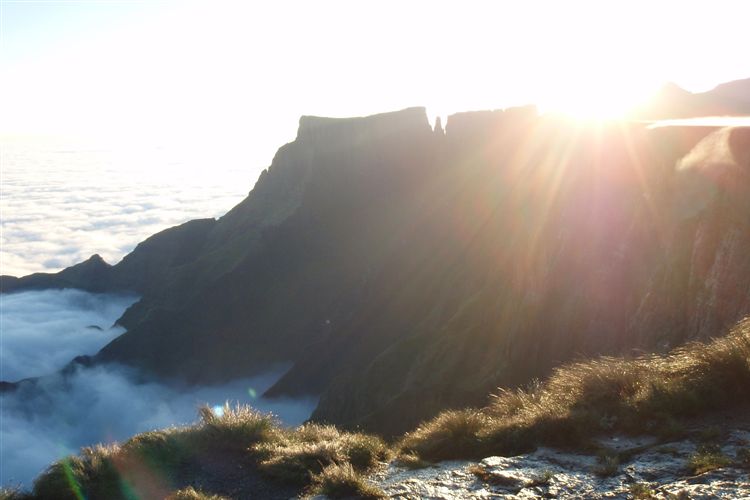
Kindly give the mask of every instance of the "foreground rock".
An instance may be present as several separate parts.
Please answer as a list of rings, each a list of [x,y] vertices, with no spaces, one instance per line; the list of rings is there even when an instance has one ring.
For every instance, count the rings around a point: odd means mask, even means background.
[[[684,498],[697,499],[750,497],[750,481],[747,468],[747,451],[750,444],[750,431],[738,430],[730,433],[724,441],[713,450],[705,444],[687,440],[658,444],[653,440],[638,440],[622,438],[612,438],[602,441],[602,451],[598,454],[569,453],[548,448],[540,448],[533,453],[511,457],[488,457],[480,462],[464,461],[443,462],[424,469],[411,470],[393,464],[373,479],[391,498],[418,499],[489,498]],[[691,458],[705,454],[709,449],[716,462],[721,457],[729,465],[697,474],[691,472]]]

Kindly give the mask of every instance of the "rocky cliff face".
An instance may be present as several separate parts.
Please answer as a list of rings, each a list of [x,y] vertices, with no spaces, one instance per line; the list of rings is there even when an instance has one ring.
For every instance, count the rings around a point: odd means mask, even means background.
[[[91,289],[132,289],[144,297],[120,319],[129,331],[103,349],[96,359],[128,363],[158,374],[206,382],[251,374],[279,361],[294,361],[294,366],[268,394],[323,393],[314,419],[397,434],[445,407],[481,404],[494,387],[521,384],[576,356],[670,347],[686,340],[714,336],[750,312],[750,147],[747,128],[647,128],[640,124],[582,125],[552,117],[539,117],[533,108],[459,114],[449,117],[444,130],[431,130],[423,109],[414,108],[394,113],[346,120],[302,117],[297,139],[282,147],[247,198],[219,220],[194,221],[150,237],[115,267],[95,259],[57,274],[3,280],[4,291],[32,286],[75,286]]]

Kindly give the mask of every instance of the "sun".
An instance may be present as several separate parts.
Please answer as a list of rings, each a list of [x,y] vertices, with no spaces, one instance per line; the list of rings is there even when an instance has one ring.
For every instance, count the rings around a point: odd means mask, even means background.
[[[607,120],[622,119],[637,106],[645,101],[654,91],[652,85],[632,79],[626,81],[601,78],[601,75],[582,76],[575,82],[562,82],[557,85],[552,85],[540,94],[538,104],[540,111],[565,114],[575,118],[587,120]]]

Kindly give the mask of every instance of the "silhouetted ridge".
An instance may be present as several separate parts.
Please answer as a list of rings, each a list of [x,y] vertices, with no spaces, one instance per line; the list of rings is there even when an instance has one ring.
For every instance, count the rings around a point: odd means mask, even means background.
[[[343,142],[351,144],[360,141],[373,141],[395,135],[423,130],[429,126],[425,107],[412,107],[400,111],[378,114],[365,117],[347,118],[334,118],[311,116],[304,116],[300,118],[297,136],[297,141],[316,141],[318,145],[333,147]]]
[[[632,113],[633,118],[653,120],[707,116],[750,116],[750,79],[744,79],[721,84],[711,90],[700,93],[691,93],[672,83],[665,84],[654,96]]]

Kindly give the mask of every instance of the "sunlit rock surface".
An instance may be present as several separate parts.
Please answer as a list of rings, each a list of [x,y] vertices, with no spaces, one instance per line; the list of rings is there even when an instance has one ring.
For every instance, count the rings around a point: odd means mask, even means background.
[[[750,443],[750,431],[733,431],[720,447],[721,453],[734,461],[735,465],[691,476],[687,467],[689,458],[697,449],[697,445],[688,440],[656,444],[653,440],[641,440],[619,437],[601,442],[610,452],[618,451],[637,450],[631,458],[622,461],[610,476],[603,475],[601,459],[594,455],[563,452],[547,448],[540,448],[529,454],[512,457],[488,457],[480,462],[462,461],[443,462],[424,469],[410,470],[392,464],[372,480],[391,497],[407,499],[499,498],[605,498],[620,499],[633,498],[636,492],[650,492],[652,498],[666,499],[673,498],[707,499],[718,498],[745,498],[750,496],[750,482],[747,469],[736,465],[743,462],[744,452]],[[481,478],[475,472],[480,470]]]

